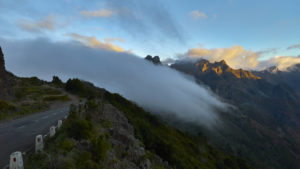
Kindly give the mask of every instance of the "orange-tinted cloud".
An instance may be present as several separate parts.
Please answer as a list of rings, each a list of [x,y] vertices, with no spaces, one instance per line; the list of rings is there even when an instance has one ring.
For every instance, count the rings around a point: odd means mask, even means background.
[[[185,54],[179,56],[179,58],[201,59],[205,59],[211,61],[209,62],[214,62],[218,61],[225,60],[228,65],[233,68],[238,69],[240,68],[250,70],[260,70],[265,69],[272,66],[277,66],[279,70],[286,70],[290,67],[296,64],[300,64],[300,57],[286,56],[276,56],[271,58],[267,60],[263,60],[259,59],[263,54],[268,53],[276,53],[277,49],[269,49],[262,51],[257,51],[259,52],[244,49],[242,46],[237,45],[227,48],[217,48],[209,49],[202,47],[189,49]]]
[[[110,41],[102,42],[95,37],[93,36],[86,36],[80,35],[76,33],[70,33],[72,34],[67,34],[75,40],[80,42],[87,46],[94,48],[99,48],[112,51],[119,52],[124,52],[124,49],[118,46],[111,43]]]
[[[33,32],[39,32],[43,30],[54,31],[55,29],[56,20],[55,20],[54,16],[50,15],[49,16],[43,19],[37,21],[29,20],[26,19],[20,20],[19,24],[22,29],[26,31]]]
[[[229,48],[221,48],[207,49],[202,47],[189,49],[188,52],[181,56],[182,57],[192,58],[195,59],[199,58],[206,59],[212,62],[224,60],[228,63],[227,64],[233,68],[240,68],[253,69],[257,67],[259,63],[257,59],[259,58],[259,55],[255,52],[250,50],[246,50],[241,46],[236,45]]]

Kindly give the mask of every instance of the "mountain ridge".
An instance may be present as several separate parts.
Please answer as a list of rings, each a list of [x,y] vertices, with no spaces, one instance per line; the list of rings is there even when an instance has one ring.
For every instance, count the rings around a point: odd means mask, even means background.
[[[268,80],[265,75],[240,69],[238,71],[240,76],[236,76],[234,69],[229,68],[225,61],[211,63],[205,60],[198,60],[196,61],[176,61],[171,67],[181,72],[194,77],[196,81],[199,85],[205,85],[227,102],[237,108],[230,113],[222,113],[221,116],[224,122],[229,129],[220,130],[218,134],[214,134],[210,137],[216,144],[234,154],[246,158],[255,163],[254,165],[263,168],[273,168],[282,169],[299,168],[300,164],[297,159],[300,159],[300,115],[299,111],[300,105],[300,97],[293,87],[280,79],[276,82]],[[188,125],[184,124],[185,128],[188,129],[194,125]],[[268,159],[264,157],[268,153]],[[197,131],[197,127],[194,127],[195,131]]]

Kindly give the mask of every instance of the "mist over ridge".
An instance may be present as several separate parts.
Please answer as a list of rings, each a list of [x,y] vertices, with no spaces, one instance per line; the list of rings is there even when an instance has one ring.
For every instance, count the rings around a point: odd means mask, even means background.
[[[95,49],[85,46],[80,43],[74,41],[58,42],[52,42],[47,39],[24,40],[12,41],[4,41],[2,38],[1,42],[6,58],[8,70],[20,76],[36,76],[43,79],[50,80],[53,75],[57,75],[64,80],[71,78],[79,78],[93,83],[97,86],[102,87],[112,92],[119,93],[129,99],[146,109],[154,113],[163,113],[163,115],[175,116],[187,122],[193,122],[208,126],[215,125],[218,121],[218,116],[216,112],[219,109],[226,109],[227,105],[223,103],[208,89],[200,86],[194,82],[193,78],[185,75],[165,66],[158,66],[151,63],[132,54],[124,52],[117,52],[101,49]]]

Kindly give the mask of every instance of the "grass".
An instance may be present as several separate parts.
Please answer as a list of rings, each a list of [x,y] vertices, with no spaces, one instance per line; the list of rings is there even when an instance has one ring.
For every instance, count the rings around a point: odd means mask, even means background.
[[[34,113],[46,110],[49,108],[52,103],[59,102],[66,102],[71,100],[68,95],[64,94],[61,89],[57,88],[57,85],[40,80],[34,77],[32,78],[17,78],[15,83],[13,87],[14,97],[9,100],[0,100],[0,120],[12,119],[15,118],[20,117]]]

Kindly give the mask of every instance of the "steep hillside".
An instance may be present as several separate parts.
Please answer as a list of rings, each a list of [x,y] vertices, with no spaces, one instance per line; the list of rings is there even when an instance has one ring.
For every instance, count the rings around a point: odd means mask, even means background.
[[[47,140],[45,151],[39,154],[31,156],[26,163],[26,168],[59,168],[114,168],[119,169],[124,168],[133,169],[131,168],[154,169],[171,168],[184,169],[188,168],[215,169],[245,169],[250,168],[243,159],[226,155],[209,144],[204,136],[193,136],[170,127],[163,124],[157,118],[136,105],[117,94],[112,94],[102,89],[96,88],[92,84],[75,79],[69,79],[66,85],[66,90],[83,98],[89,98],[86,102],[71,108],[70,115],[54,138]]]
[[[211,134],[211,138],[221,147],[234,154],[243,156],[258,167],[265,168],[284,168],[288,169],[300,167],[299,159],[300,155],[300,98],[292,88],[284,83],[272,83],[262,78],[261,74],[254,75],[253,73],[243,70],[235,70],[229,67],[224,61],[211,63],[205,60],[201,60],[194,62],[178,62],[172,65],[173,68],[190,75],[194,76],[198,83],[207,85],[227,102],[237,107],[230,113],[222,113],[221,115],[224,121],[226,127],[219,130],[219,134]],[[187,124],[183,124],[184,128],[191,130]],[[197,126],[192,129],[197,131]]]

